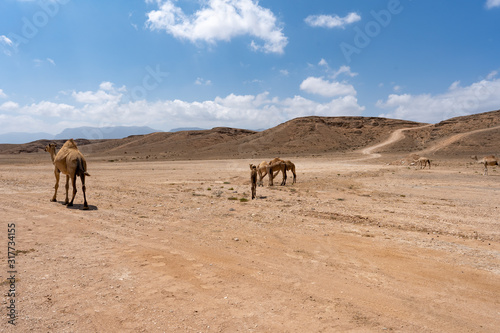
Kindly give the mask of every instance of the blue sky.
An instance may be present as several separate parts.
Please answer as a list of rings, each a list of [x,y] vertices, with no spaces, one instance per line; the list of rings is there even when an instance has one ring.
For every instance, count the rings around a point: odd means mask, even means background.
[[[296,117],[312,115],[329,116],[378,116],[434,123],[452,117],[500,109],[500,0],[454,1],[408,0],[364,0],[336,1],[304,0],[114,0],[107,1],[49,0],[1,0],[0,5],[0,134],[10,132],[47,132],[55,134],[68,127],[134,125],[164,130],[180,127],[203,127],[225,126],[254,129],[271,127]]]

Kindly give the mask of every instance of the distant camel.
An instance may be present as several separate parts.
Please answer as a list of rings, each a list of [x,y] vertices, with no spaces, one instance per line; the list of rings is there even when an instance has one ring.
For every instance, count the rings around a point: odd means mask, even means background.
[[[498,160],[494,155],[484,156],[481,160],[477,160],[477,156],[472,157],[479,163],[484,165],[484,171],[483,175],[488,175],[488,170],[487,166],[492,166],[499,165]]]
[[[421,157],[413,162],[420,167],[420,169],[425,169],[425,168],[428,164],[429,170],[431,167],[431,163],[429,158],[425,157]]]
[[[250,168],[251,172],[250,177],[251,183],[252,201],[256,196],[257,178],[257,168],[255,165],[251,164],[250,163]]]
[[[281,185],[283,186],[286,185],[286,181],[287,177],[286,173],[287,167],[286,163],[283,161],[279,161],[274,163],[267,165],[266,169],[267,173],[269,176],[269,186],[273,186],[273,179],[281,170],[283,177]]]
[[[81,178],[83,195],[84,195],[84,211],[89,209],[86,198],[85,176],[90,176],[87,171],[86,161],[82,153],[78,149],[73,139],[67,141],[56,155],[56,144],[50,144],[45,147],[45,151],[49,152],[53,163],[55,167],[54,173],[56,178],[54,197],[50,200],[55,203],[59,184],[60,174],[61,172],[66,175],[66,198],[64,203],[72,207],[74,199],[77,192],[76,185],[76,177],[78,176]],[[73,193],[71,201],[68,200],[69,178],[71,177],[73,188]]]
[[[279,161],[285,162],[287,167],[287,170],[289,170],[292,172],[293,176],[293,182],[291,183],[296,183],[296,179],[295,166],[290,160],[286,160],[286,161],[279,158],[275,158],[268,163],[270,164],[275,163]],[[277,174],[276,174],[272,177],[275,178]]]

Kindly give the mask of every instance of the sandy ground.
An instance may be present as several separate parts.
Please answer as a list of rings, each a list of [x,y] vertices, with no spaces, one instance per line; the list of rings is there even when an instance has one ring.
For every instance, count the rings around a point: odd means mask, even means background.
[[[387,165],[376,159],[348,161],[343,157],[305,159],[293,158],[297,168],[297,184],[292,184],[291,173],[285,186],[259,187],[256,200],[250,200],[249,163],[261,162],[257,160],[115,163],[89,160],[87,191],[90,211],[81,211],[83,200],[80,182],[74,208],[64,207],[64,183],[59,188],[58,203],[49,202],[54,186],[53,168],[48,155],[24,161],[3,159],[0,165],[0,212],[2,223],[0,238],[2,309],[1,331],[36,332],[358,332],[386,331],[419,332],[498,332],[500,325],[500,170],[490,170],[490,176],[484,178],[480,165],[469,165],[467,161],[439,161],[429,170]],[[17,327],[8,324],[7,224],[15,223]]]

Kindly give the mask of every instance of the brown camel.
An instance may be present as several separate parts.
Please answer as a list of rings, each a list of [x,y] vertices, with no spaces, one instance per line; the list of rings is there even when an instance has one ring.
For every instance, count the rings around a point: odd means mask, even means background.
[[[263,186],[263,179],[267,174],[267,167],[269,164],[268,162],[264,161],[262,161],[257,167],[258,178],[259,178],[257,183],[259,187],[260,186]]]
[[[429,170],[431,167],[431,163],[429,158],[425,157],[421,157],[416,160],[413,162],[421,168],[419,169],[425,169],[425,168],[428,164]]]
[[[269,186],[273,186],[273,179],[281,170],[283,177],[281,185],[283,186],[286,185],[286,181],[287,177],[286,173],[287,167],[286,163],[283,161],[280,161],[267,165],[267,173],[269,176]]]
[[[268,163],[270,164],[275,163],[280,161],[285,162],[287,167],[286,169],[291,171],[293,175],[293,179],[292,184],[295,183],[296,183],[296,179],[295,166],[290,160],[286,160],[286,161],[279,158],[275,158]],[[274,173],[273,178],[275,178],[277,174],[275,174]]]
[[[256,196],[257,178],[257,168],[255,165],[251,164],[250,163],[250,168],[251,172],[250,177],[251,183],[252,201]]]
[[[86,198],[85,176],[90,176],[87,171],[86,161],[82,153],[78,149],[73,139],[69,139],[56,155],[56,144],[50,144],[45,147],[45,151],[49,152],[53,163],[55,167],[54,171],[56,179],[54,197],[50,200],[55,203],[59,184],[60,174],[61,172],[66,175],[66,196],[64,204],[72,207],[74,199],[77,192],[76,185],[76,177],[78,176],[81,178],[83,195],[84,195],[84,205],[83,209],[85,210],[89,209]],[[68,196],[69,182],[70,177],[73,185],[73,194],[70,202]]]
[[[484,171],[483,175],[488,175],[488,170],[487,166],[492,166],[499,165],[498,160],[494,155],[484,156],[481,160],[477,160],[477,156],[474,156],[474,159],[478,161],[476,162],[484,165]]]

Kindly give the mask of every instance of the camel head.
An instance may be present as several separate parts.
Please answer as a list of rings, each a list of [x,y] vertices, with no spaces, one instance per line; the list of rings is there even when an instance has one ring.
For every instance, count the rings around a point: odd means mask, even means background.
[[[51,143],[45,147],[45,150],[47,153],[48,151],[51,157],[53,163],[54,162],[56,154],[56,146],[58,146],[54,143]]]
[[[55,143],[50,143],[52,144],[47,145],[44,150],[47,152],[51,153],[54,152],[55,154],[55,150],[57,146]]]
[[[249,164],[251,170],[257,169],[256,168],[256,166],[252,164]]]

